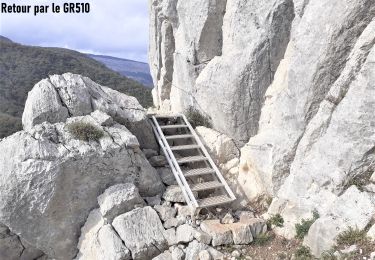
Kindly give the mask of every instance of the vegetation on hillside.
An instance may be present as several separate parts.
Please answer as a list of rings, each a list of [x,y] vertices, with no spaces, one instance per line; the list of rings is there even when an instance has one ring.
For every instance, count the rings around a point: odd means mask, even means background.
[[[66,49],[25,46],[10,41],[5,38],[0,38],[0,114],[0,138],[8,135],[19,130],[22,115],[25,101],[28,93],[36,83],[50,75],[70,72],[89,77],[94,81],[100,84],[137,98],[144,107],[148,107],[152,105],[151,91],[139,83],[131,79],[125,77],[109,69],[104,65],[78,52]]]

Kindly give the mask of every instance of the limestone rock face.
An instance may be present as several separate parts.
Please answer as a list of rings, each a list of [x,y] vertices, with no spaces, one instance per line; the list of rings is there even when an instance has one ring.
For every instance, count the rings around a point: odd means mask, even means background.
[[[287,227],[284,233],[291,233],[294,223],[298,222],[304,215],[316,209],[322,215],[329,211],[333,203],[341,193],[345,191],[347,184],[355,177],[365,177],[367,172],[373,172],[375,134],[372,127],[375,123],[374,109],[375,105],[374,98],[375,94],[374,81],[374,69],[375,49],[373,45],[375,41],[374,34],[375,25],[373,21],[364,32],[353,51],[341,77],[334,83],[326,98],[321,104],[315,116],[311,121],[298,145],[295,156],[290,169],[290,174],[281,187],[271,205],[270,212],[282,212]],[[355,78],[349,78],[354,73],[358,73]],[[367,39],[366,35],[371,37]]]
[[[264,93],[270,84],[279,62],[282,57],[289,39],[291,25],[294,15],[293,0],[277,0],[264,2],[239,0],[205,0],[182,1],[170,0],[168,1],[151,1],[150,32],[150,63],[155,86],[154,91],[154,99],[156,107],[167,108],[165,104],[171,105],[171,110],[181,112],[192,106],[211,118],[215,128],[242,143],[247,142],[250,136],[256,133]],[[168,75],[167,80],[162,75]],[[214,96],[216,101],[211,102]]]
[[[136,137],[129,132],[126,127],[117,123],[111,126],[101,126],[93,116],[88,116],[68,118],[66,123],[43,123],[3,139],[0,143],[0,150],[2,154],[0,158],[0,221],[10,228],[15,234],[19,235],[33,246],[40,249],[51,257],[59,259],[72,259],[75,255],[81,225],[85,223],[87,217],[92,208],[97,207],[97,198],[107,187],[119,183],[135,183],[142,195],[151,196],[161,193],[164,187],[157,175],[156,171],[148,162],[141,151]],[[96,141],[79,141],[68,130],[67,126],[74,122],[83,122],[92,124],[103,133],[103,137]]]
[[[366,151],[357,152],[364,154],[370,149],[370,142],[356,138],[363,130],[369,138],[372,119],[370,110],[374,109],[372,91],[371,74],[367,72],[370,61],[365,62],[374,42],[374,22],[370,22],[375,9],[374,2],[365,0],[361,1],[331,1],[322,0],[309,2],[302,17],[294,22],[291,39],[284,58],[280,63],[273,82],[266,92],[266,97],[259,123],[259,131],[241,151],[240,183],[251,199],[263,194],[275,195],[289,174],[297,170],[292,164],[306,165],[298,170],[302,179],[308,176],[315,178],[317,172],[323,182],[333,182],[337,185],[345,174],[338,174],[338,178],[332,176],[345,169],[336,166],[339,160],[349,164],[358,159],[348,157],[342,149],[333,144],[348,143]],[[358,135],[352,136],[342,133],[329,142],[330,129],[339,133],[342,128],[347,133],[355,128]],[[304,181],[304,186],[294,186],[295,188],[307,191],[306,186],[312,182]],[[356,108],[345,105],[354,99]],[[332,159],[337,162],[327,166],[327,164]],[[361,107],[360,98],[367,104]],[[355,90],[359,84],[366,87]],[[326,163],[316,162],[322,158]],[[346,124],[353,126],[350,131]],[[316,20],[317,13],[321,19]],[[319,181],[318,186],[323,184]],[[360,118],[360,122],[355,121]]]
[[[67,73],[62,75],[54,75],[37,83],[28,95],[22,119],[23,125],[25,130],[29,130],[35,125],[44,122],[56,123],[59,122],[65,122],[67,118],[86,115],[98,110],[109,115],[117,122],[124,125],[132,132],[136,135],[142,147],[147,148],[157,148],[153,135],[151,127],[148,123],[145,111],[136,98],[120,93],[107,87],[102,86],[85,77],[71,73]]]
[[[239,150],[233,140],[227,136],[218,132],[214,130],[203,126],[200,126],[195,129],[198,135],[201,139],[206,147],[207,147],[208,151],[218,165],[223,164],[231,160],[239,157]]]

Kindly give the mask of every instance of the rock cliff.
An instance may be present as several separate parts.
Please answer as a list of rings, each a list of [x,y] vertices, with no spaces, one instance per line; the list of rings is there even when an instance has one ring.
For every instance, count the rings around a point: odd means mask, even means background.
[[[314,1],[286,0],[248,1],[244,0],[206,1],[150,0],[150,63],[155,86],[153,91],[154,103],[161,110],[183,112],[194,106],[203,115],[209,117],[215,130],[232,138],[241,150],[237,186],[249,201],[272,197],[273,201],[267,215],[281,214],[285,221],[284,227],[276,229],[279,234],[293,239],[295,233],[295,224],[312,216],[313,211],[319,211],[320,218],[312,227],[305,242],[317,256],[332,245],[339,232],[334,227],[341,226],[340,233],[350,226],[362,228],[371,222],[375,213],[375,197],[370,178],[375,169],[375,86],[374,82],[375,2],[370,0],[318,0]],[[339,207],[340,203],[353,208],[345,215]],[[326,236],[325,242],[318,241],[321,236]]]

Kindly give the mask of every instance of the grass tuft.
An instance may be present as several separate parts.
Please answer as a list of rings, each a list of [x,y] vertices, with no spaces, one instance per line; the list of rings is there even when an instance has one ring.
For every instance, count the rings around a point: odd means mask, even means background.
[[[279,213],[274,215],[273,215],[267,220],[267,224],[268,228],[271,228],[272,226],[273,225],[277,227],[283,227],[284,221],[284,220],[280,214]]]
[[[253,242],[255,245],[259,245],[261,246],[266,245],[270,240],[271,242],[272,236],[270,234],[266,233],[261,233],[263,234],[260,234],[255,238]]]
[[[296,238],[301,239],[303,239],[307,234],[311,226],[319,217],[319,215],[317,211],[315,211],[317,210],[313,211],[313,217],[310,219],[302,219],[301,223],[297,223],[295,226],[296,230]]]
[[[313,257],[309,248],[305,246],[301,246],[298,248],[297,249],[295,253],[296,259],[301,260],[306,260],[313,259]]]
[[[74,138],[79,140],[86,141],[97,141],[104,136],[104,132],[99,128],[91,124],[83,122],[75,122],[68,125],[67,126],[68,132],[73,135]]]
[[[201,114],[202,113],[193,107],[190,107],[186,112],[186,116],[189,121],[194,128],[198,126],[203,126],[208,128],[212,128],[212,124],[210,118]]]
[[[368,241],[368,239],[366,235],[366,230],[360,230],[357,228],[355,229],[351,227],[349,227],[349,229],[339,234],[336,240],[337,241],[337,245],[342,246],[349,246],[355,244],[361,244]]]

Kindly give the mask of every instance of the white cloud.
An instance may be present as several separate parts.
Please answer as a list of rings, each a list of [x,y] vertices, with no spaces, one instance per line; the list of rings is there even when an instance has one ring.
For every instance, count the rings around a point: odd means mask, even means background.
[[[91,10],[89,14],[52,14],[51,12],[34,16],[33,13],[27,14],[1,14],[0,21],[0,34],[9,38],[16,42],[31,45],[62,47],[67,47],[72,49],[88,51],[100,54],[110,55],[138,60],[147,61],[148,35],[148,0],[86,0],[91,4]],[[57,0],[23,0],[21,4],[50,4],[53,2],[60,5],[69,1]],[[5,0],[6,3],[11,4],[15,2],[11,0]]]

